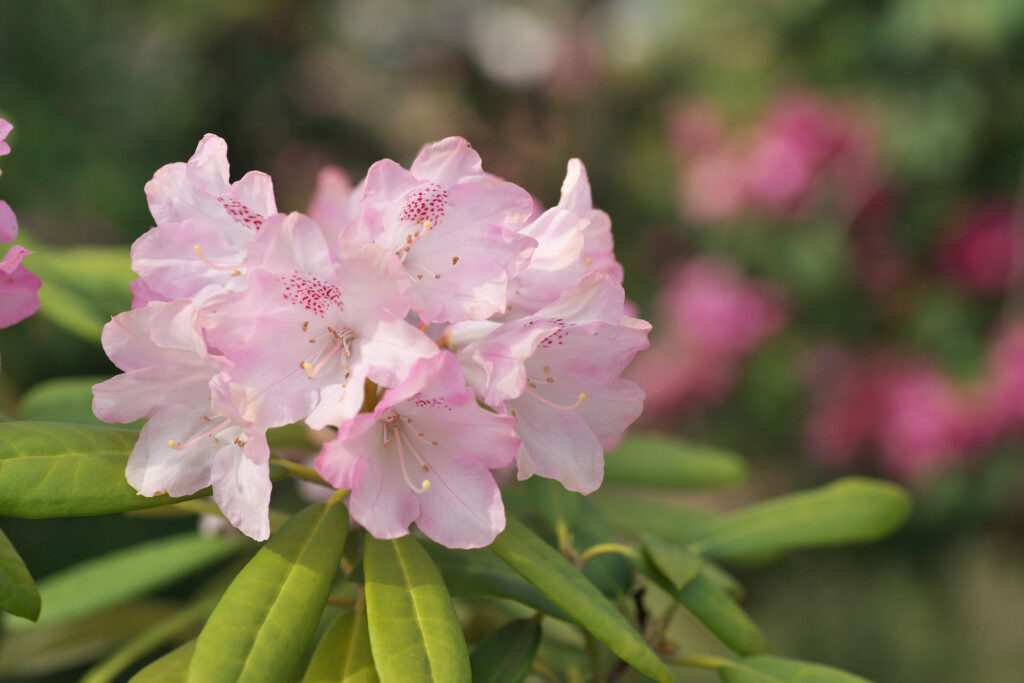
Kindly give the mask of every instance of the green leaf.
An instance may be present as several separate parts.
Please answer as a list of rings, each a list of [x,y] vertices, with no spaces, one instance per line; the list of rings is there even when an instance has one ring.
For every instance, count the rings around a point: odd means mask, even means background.
[[[0,529],[0,610],[34,621],[39,617],[41,602],[39,592],[26,566],[15,548],[4,533]]]
[[[331,501],[310,506],[293,516],[260,550],[232,582],[199,635],[189,669],[188,680],[203,683],[210,681],[289,681],[316,629],[338,568],[348,529],[348,513],[337,494]]]
[[[196,640],[192,639],[152,662],[138,672],[130,679],[129,683],[184,683],[187,677],[188,668],[196,645]]]
[[[770,656],[756,656],[726,663],[719,667],[718,671],[723,683],[870,683],[867,679],[827,666]]]
[[[526,483],[526,487],[530,501],[555,531],[563,528],[567,531],[576,525],[580,512],[581,495],[567,490],[558,482],[550,479],[539,477],[531,477]]]
[[[524,680],[529,671],[540,644],[541,630],[539,617],[512,621],[506,624],[490,635],[476,647],[471,657],[472,679],[474,683],[519,683]]]
[[[644,551],[653,566],[659,569],[675,590],[680,590],[701,573],[704,563],[702,559],[681,546],[647,535],[644,539]]]
[[[391,540],[380,540],[367,536],[364,552],[364,564],[369,635],[378,672],[383,683],[397,682],[434,681],[471,681],[468,651],[450,596],[440,574],[428,555],[414,538],[408,536]]]
[[[39,249],[32,255],[32,270],[39,276],[43,283],[39,293],[41,314],[66,330],[87,340],[99,343],[103,325],[115,314],[130,309],[131,299],[129,284],[136,276],[131,270],[129,250],[124,247],[78,247],[63,249],[48,247]]]
[[[892,532],[904,523],[910,511],[909,498],[901,488],[888,482],[858,477],[849,477],[815,490],[791,495],[748,507],[725,517],[713,520],[692,531],[686,540],[691,550],[711,558],[736,561],[755,561],[795,549],[874,541]]]
[[[758,627],[737,602],[722,588],[702,573],[687,583],[681,590],[673,591],[670,585],[661,585],[671,594],[718,639],[733,651],[742,655],[751,655],[765,652],[768,648],[763,635]]]
[[[610,602],[590,583],[580,571],[515,518],[508,517],[505,529],[490,546],[491,550],[537,588],[578,623],[625,661],[641,672],[659,681],[670,683],[674,680],[662,661]]]
[[[567,622],[570,618],[532,585],[486,549],[454,551],[435,544],[428,544],[427,551],[442,574],[451,595],[458,598],[501,598],[515,601]]]
[[[154,540],[82,562],[45,578],[38,583],[43,606],[37,623],[41,625],[67,621],[116,606],[170,584],[183,577],[215,563],[240,550],[247,542],[242,540],[200,536],[195,532],[187,532]],[[11,621],[8,627],[13,630],[33,628],[29,621]]]
[[[128,457],[138,437],[138,432],[122,429],[44,422],[0,422],[0,515],[33,518],[97,515],[160,506],[181,500],[209,495],[209,488],[178,500],[167,496],[144,497],[139,495],[125,480],[125,470]]]
[[[634,535],[649,533],[662,538],[678,542],[684,542],[691,537],[695,530],[703,527],[714,517],[709,513],[670,503],[652,500],[647,497],[616,492],[608,489],[602,489],[587,497],[587,503],[594,506],[604,517],[613,529],[623,534]]]
[[[302,681],[306,683],[375,683],[379,680],[375,668],[370,644],[366,612],[362,608],[340,614],[326,630],[318,643]]]
[[[740,483],[747,477],[748,469],[745,461],[737,455],[717,448],[689,443],[672,437],[648,434],[628,437],[605,458],[605,482],[610,483],[674,489],[702,489],[722,487]]]
[[[18,414],[21,420],[30,421],[46,421],[103,426],[108,426],[93,414],[92,405],[93,398],[92,386],[109,378],[102,376],[89,376],[85,377],[66,377],[48,380],[32,386],[23,396],[18,406]],[[139,421],[121,428],[140,429],[144,421]]]

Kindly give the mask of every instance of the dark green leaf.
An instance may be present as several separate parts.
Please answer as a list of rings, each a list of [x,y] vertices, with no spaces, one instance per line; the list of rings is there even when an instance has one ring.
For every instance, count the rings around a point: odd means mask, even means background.
[[[490,635],[476,647],[471,657],[472,679],[474,683],[521,683],[529,672],[540,643],[541,631],[539,618],[516,620],[508,623]]]
[[[176,500],[167,496],[145,497],[139,495],[125,480],[125,469],[128,457],[138,437],[138,432],[122,429],[44,422],[0,422],[0,515],[35,518],[96,515],[165,505]],[[187,498],[209,495],[209,490],[205,489]]]
[[[513,517],[509,517],[505,529],[490,547],[492,551],[530,582],[582,626],[624,660],[643,673],[665,683],[674,681],[668,670],[655,653],[608,600],[566,559]]]
[[[199,635],[189,670],[188,680],[204,683],[210,681],[289,681],[306,649],[319,621],[338,568],[348,529],[348,514],[337,496],[330,501],[310,506],[293,516],[260,550],[232,582]]]
[[[670,586],[662,585],[717,638],[725,645],[738,654],[747,655],[762,653],[768,649],[761,631],[749,616],[729,595],[725,590],[702,574],[688,582],[680,591],[672,591]]]
[[[746,658],[723,665],[718,670],[723,683],[870,683],[865,679],[828,666],[769,656],[757,656]]]
[[[644,551],[650,561],[664,576],[675,590],[679,590],[701,573],[704,563],[702,559],[681,546],[673,543],[664,541],[654,536],[646,535],[644,539]]]
[[[139,671],[130,679],[129,683],[184,683],[187,678],[188,669],[195,647],[196,642],[194,638],[154,661]]]
[[[170,584],[187,575],[215,563],[240,550],[247,542],[243,540],[201,536],[194,532],[187,532],[154,540],[82,562],[43,579],[39,584],[43,607],[37,623],[41,625],[66,621],[111,608]],[[19,620],[10,622],[9,628],[22,630],[33,627],[31,623]]]
[[[815,490],[791,495],[748,507],[726,517],[713,520],[692,531],[686,540],[692,551],[712,558],[737,561],[754,561],[795,549],[873,541],[890,533],[903,524],[910,511],[909,498],[901,488],[888,482],[857,477],[849,477]]]
[[[575,526],[580,513],[580,502],[583,498],[580,494],[568,491],[558,482],[550,479],[539,477],[533,477],[526,481],[526,487],[530,501],[556,532],[561,528],[567,531]]]
[[[569,617],[522,577],[486,549],[457,551],[448,549],[436,544],[428,544],[426,549],[440,571],[451,595],[457,598],[499,598],[513,600],[560,619],[568,621]]]
[[[34,621],[38,618],[41,604],[39,592],[28,570],[20,556],[5,534],[0,529],[0,610]]]
[[[746,463],[740,456],[716,448],[689,443],[672,437],[649,434],[628,437],[605,458],[605,479],[607,483],[645,486],[654,488],[697,489],[715,488],[740,483],[746,478],[748,470]]]
[[[468,651],[451,599],[440,574],[428,555],[414,538],[408,536],[391,540],[380,540],[367,536],[364,554],[364,568],[366,583],[366,597],[370,639],[379,677],[385,683],[410,683],[418,681],[436,681],[467,682],[471,680]]]
[[[303,678],[303,683],[375,683],[379,680],[374,665],[369,637],[366,613],[363,609],[341,613],[327,629],[319,641]]]

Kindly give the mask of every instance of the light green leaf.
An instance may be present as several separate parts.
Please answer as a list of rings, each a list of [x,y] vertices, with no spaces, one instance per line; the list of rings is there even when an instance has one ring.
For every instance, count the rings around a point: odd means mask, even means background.
[[[506,624],[490,635],[476,647],[471,657],[472,679],[474,683],[519,683],[524,680],[529,671],[540,644],[541,630],[539,617],[512,621]]]
[[[505,529],[490,546],[491,550],[537,588],[578,623],[625,661],[641,672],[663,683],[671,683],[674,679],[658,656],[615,608],[580,571],[515,518],[508,517]]]
[[[451,550],[436,544],[428,544],[426,549],[445,579],[445,583],[454,598],[501,598],[515,601],[562,620],[569,620],[568,616],[532,585],[486,549],[470,550]]]
[[[326,630],[318,643],[302,681],[306,683],[375,683],[379,680],[375,668],[370,644],[366,612],[362,609],[341,613]]]
[[[587,503],[594,506],[608,522],[613,529],[623,534],[634,535],[649,533],[668,540],[684,542],[691,537],[695,529],[703,528],[714,517],[709,513],[671,503],[652,500],[647,497],[617,492],[603,488],[587,497]]]
[[[38,249],[32,256],[32,270],[39,276],[43,283],[39,293],[41,314],[66,330],[87,340],[99,343],[103,325],[115,314],[130,309],[131,299],[129,284],[136,276],[131,270],[129,251],[126,247],[77,247],[65,249],[47,247]]]
[[[719,667],[718,671],[723,683],[870,683],[867,679],[827,666],[770,656],[755,656],[727,663]]]
[[[695,555],[682,546],[661,540],[654,536],[646,535],[644,539],[644,551],[653,566],[659,569],[675,590],[679,590],[701,573],[705,562],[700,557]]]
[[[168,496],[143,497],[139,495],[127,482],[124,475],[128,457],[139,434],[131,430],[45,422],[0,422],[0,515],[34,518],[95,515],[160,506],[179,500],[209,495],[208,488],[184,498],[175,499]]]
[[[690,532],[686,540],[691,550],[711,558],[736,561],[755,561],[795,549],[874,541],[892,532],[904,523],[910,511],[910,501],[905,492],[893,483],[858,477],[848,477],[818,489],[791,495],[748,507],[728,516],[713,520]]]
[[[100,376],[89,377],[66,377],[44,381],[31,387],[23,396],[18,406],[18,414],[21,420],[32,421],[46,421],[103,426],[107,426],[92,413],[92,386],[109,378]],[[130,428],[137,429],[141,427],[141,422]]]
[[[79,619],[13,631],[7,630],[0,641],[0,681],[17,676],[37,676],[75,667],[92,661],[133,636],[140,630],[161,622],[173,614],[176,608],[167,605],[137,602]]]
[[[210,681],[255,681],[271,683],[290,679],[316,629],[338,568],[348,529],[348,514],[337,493],[331,501],[310,506],[293,516],[260,550],[232,582],[199,635],[189,669],[188,680],[203,683]]]
[[[243,540],[200,536],[193,531],[154,540],[82,562],[41,580],[38,585],[43,605],[37,624],[42,625],[71,620],[119,605],[172,583],[185,576],[222,560],[248,544]],[[13,630],[33,629],[31,622],[12,620],[8,627]]]
[[[605,456],[605,479],[606,483],[635,485],[658,488],[687,489],[702,489],[722,487],[740,483],[747,477],[748,469],[745,461],[737,455],[717,448],[689,443],[673,437],[646,434],[627,437],[615,450]]]
[[[41,604],[39,592],[26,566],[15,548],[4,533],[0,529],[0,610],[34,621],[38,618]]]
[[[433,681],[469,682],[471,678],[467,647],[449,594],[440,574],[428,555],[414,538],[408,536],[391,540],[380,540],[367,536],[364,554],[364,568],[366,583],[366,598],[370,640],[379,676],[384,683],[407,683]]]
[[[661,585],[671,594],[718,639],[733,651],[742,655],[750,655],[766,652],[768,648],[763,635],[758,627],[740,605],[733,600],[725,590],[702,573],[686,584],[681,590],[673,591],[671,585]]]
[[[185,643],[152,662],[138,672],[130,679],[129,683],[182,683],[186,680],[189,664],[195,648],[196,641],[194,639]]]

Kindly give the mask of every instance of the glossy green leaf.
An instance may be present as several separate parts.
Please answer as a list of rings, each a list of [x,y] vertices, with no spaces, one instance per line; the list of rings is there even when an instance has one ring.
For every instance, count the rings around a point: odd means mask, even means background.
[[[662,585],[717,638],[731,650],[742,655],[760,654],[768,650],[767,644],[759,628],[736,601],[722,588],[702,573],[687,583],[681,590],[673,591],[670,586]]]
[[[331,501],[310,506],[293,516],[260,550],[232,582],[199,635],[189,669],[188,680],[203,683],[211,681],[289,681],[316,629],[338,568],[348,529],[348,514],[338,495]]]
[[[658,656],[615,608],[578,569],[515,518],[509,516],[505,529],[490,547],[492,551],[530,582],[595,637],[633,667],[659,681],[671,683],[674,679]]]
[[[168,496],[143,497],[139,495],[125,480],[125,466],[139,433],[131,430],[45,422],[0,422],[0,515],[33,518],[97,515],[166,505],[177,500]],[[186,498],[209,495],[208,488]]]
[[[567,615],[532,585],[488,550],[451,550],[436,544],[428,544],[427,551],[442,574],[451,595],[458,598],[501,598],[515,601],[562,620],[570,620]]]
[[[676,591],[681,589],[700,574],[704,565],[702,558],[688,551],[685,547],[648,535],[644,539],[644,551],[651,563],[660,571]]]
[[[379,679],[374,665],[365,610],[360,609],[340,614],[326,630],[318,643],[302,681],[306,683],[376,683]]]
[[[187,676],[188,668],[195,648],[196,640],[194,639],[183,644],[159,658],[155,660],[139,671],[130,679],[129,683],[185,683]]]
[[[747,477],[748,467],[742,458],[732,453],[716,448],[691,443],[672,437],[649,434],[627,437],[620,445],[605,457],[605,479],[606,483],[634,485],[657,488],[688,489],[701,489],[722,487],[740,483]]]
[[[905,492],[897,486],[888,482],[857,477],[849,477],[815,490],[794,494],[748,507],[728,516],[714,520],[692,531],[686,540],[692,551],[712,558],[737,561],[754,561],[795,549],[874,541],[892,532],[904,523],[910,511],[910,501]]]
[[[0,610],[34,621],[38,618],[41,604],[39,592],[26,566],[15,548],[4,533],[0,529]]]
[[[600,512],[614,530],[627,535],[639,535],[643,533],[649,533],[662,538],[678,542],[684,542],[693,535],[694,531],[703,527],[714,517],[709,513],[675,504],[655,500],[645,497],[602,489],[587,497],[587,502]]]
[[[170,584],[189,574],[216,563],[243,548],[248,543],[242,540],[200,536],[194,531],[161,538],[78,563],[69,568],[49,576],[38,582],[43,606],[38,621],[40,625],[66,621],[111,608]],[[22,630],[33,627],[29,621],[11,620],[9,628]]]
[[[471,656],[472,679],[474,683],[519,683],[524,680],[529,671],[540,644],[541,630],[539,617],[512,621],[506,624],[490,635],[476,647]]]
[[[131,299],[129,284],[137,276],[131,271],[129,251],[126,247],[78,247],[63,249],[48,247],[39,249],[32,255],[32,270],[43,280],[39,293],[41,314],[69,332],[98,344],[103,325],[115,314],[130,309]]]
[[[140,630],[161,622],[175,613],[175,607],[162,604],[137,602],[79,619],[45,625],[31,625],[28,629],[7,630],[0,641],[0,681],[16,676],[37,676],[80,666],[98,658],[132,637]]]
[[[470,668],[467,647],[451,599],[441,575],[426,552],[415,539],[409,536],[391,540],[380,540],[367,536],[364,553],[365,591],[371,644],[380,679],[386,683],[411,683],[419,681],[450,681],[454,683],[470,681]]]
[[[723,683],[870,683],[867,679],[827,666],[770,656],[754,656],[725,664],[717,669]]]

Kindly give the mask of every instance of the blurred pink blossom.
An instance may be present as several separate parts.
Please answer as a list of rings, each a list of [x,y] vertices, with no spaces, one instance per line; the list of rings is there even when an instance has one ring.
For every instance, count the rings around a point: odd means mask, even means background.
[[[710,259],[699,259],[680,266],[670,275],[658,302],[661,335],[656,339],[651,350],[639,358],[631,368],[631,376],[647,393],[645,412],[651,418],[663,417],[688,405],[704,405],[720,401],[732,386],[740,360],[755,350],[784,326],[788,315],[780,295],[764,282],[747,279],[730,264]]]
[[[1012,204],[1008,202],[992,202],[968,210],[957,219],[953,230],[940,246],[938,258],[940,267],[949,278],[971,291],[994,294],[1002,292],[1009,286],[1015,267],[1015,258],[1019,249],[1014,231],[1014,213]]]

